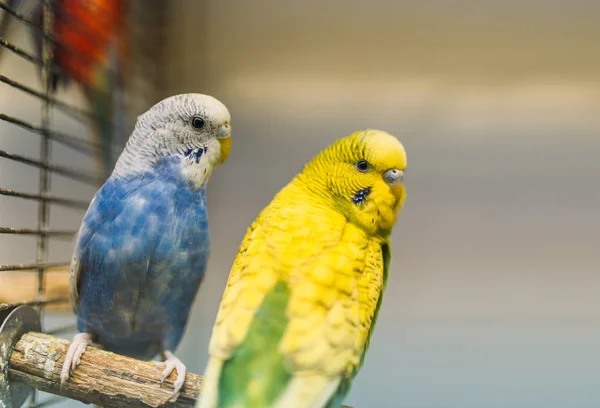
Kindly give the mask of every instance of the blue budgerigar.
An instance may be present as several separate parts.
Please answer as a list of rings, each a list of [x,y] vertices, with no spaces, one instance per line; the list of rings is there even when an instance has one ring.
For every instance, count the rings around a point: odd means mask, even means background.
[[[161,381],[177,369],[174,394],[180,390],[185,380],[186,367],[173,353],[182,337],[190,309],[206,269],[210,248],[206,203],[206,184],[214,168],[226,160],[230,150],[230,113],[221,102],[210,96],[199,94],[181,94],[163,100],[141,115],[111,175],[94,197],[84,217],[76,241],[69,279],[71,305],[76,314],[79,332],[70,345],[61,373],[61,383],[65,382],[75,370],[86,347],[93,341],[116,353],[147,360],[161,354],[166,363]]]

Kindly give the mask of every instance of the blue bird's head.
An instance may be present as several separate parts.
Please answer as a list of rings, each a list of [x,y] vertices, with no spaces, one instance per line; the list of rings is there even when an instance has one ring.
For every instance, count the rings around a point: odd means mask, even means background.
[[[200,94],[181,94],[164,99],[139,116],[135,128],[115,166],[113,177],[154,170],[165,162],[174,163],[181,171],[182,175],[198,186],[203,185],[208,179],[214,168],[227,160],[231,146],[231,134],[230,113],[223,103],[211,96]]]

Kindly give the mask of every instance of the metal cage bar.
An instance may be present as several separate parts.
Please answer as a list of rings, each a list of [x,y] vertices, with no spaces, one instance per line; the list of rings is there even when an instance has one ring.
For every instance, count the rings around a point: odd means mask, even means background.
[[[50,106],[53,101],[50,97],[50,69],[52,58],[52,49],[46,37],[50,32],[53,21],[53,16],[51,10],[51,0],[43,0],[43,27],[44,37],[42,41],[42,58],[43,62],[42,77],[42,81],[45,93],[42,103],[41,110],[41,122],[42,134],[40,146],[41,150],[41,162],[44,165],[40,167],[39,195],[45,195],[49,193],[50,187],[50,179],[49,164],[51,152],[51,147],[49,134],[50,122]],[[47,202],[43,200],[38,203],[38,229],[45,232],[48,228],[49,208]],[[38,238],[36,259],[39,264],[45,263],[47,259],[47,254],[48,236],[39,234]],[[37,293],[38,297],[43,297],[45,279],[44,278],[44,267],[38,267]],[[43,307],[40,307],[40,313],[43,317]]]
[[[10,303],[0,303],[0,312],[13,309],[19,306],[28,305],[28,306],[37,307],[51,304],[62,303],[68,301],[68,298],[64,297],[55,297],[49,298],[41,297],[43,298],[27,301],[18,302]]]
[[[32,307],[38,310],[42,321],[47,307],[58,304],[62,306],[69,301],[64,293],[57,297],[50,295],[52,282],[45,283],[46,273],[68,267],[70,262],[61,257],[59,262],[49,262],[48,245],[55,239],[71,239],[76,232],[49,227],[51,205],[63,206],[70,211],[87,209],[90,202],[51,194],[52,175],[55,174],[96,187],[104,181],[103,177],[52,161],[52,141],[87,155],[94,155],[100,152],[101,143],[52,129],[54,123],[52,119],[53,107],[68,117],[89,125],[102,121],[113,123],[112,117],[100,117],[88,106],[81,106],[66,98],[62,100],[54,92],[49,81],[52,73],[62,74],[58,64],[53,63],[53,52],[63,52],[77,59],[96,61],[107,69],[111,75],[118,75],[117,70],[93,56],[81,55],[60,42],[60,38],[53,36],[53,23],[55,19],[67,21],[79,32],[93,34],[89,27],[81,27],[82,23],[71,18],[71,10],[54,14],[53,0],[38,0],[37,6],[42,6],[43,18],[40,22],[35,18],[25,16],[25,12],[9,8],[6,0],[0,0],[0,10],[4,11],[4,18],[15,19],[41,34],[42,42],[42,55],[20,47],[11,41],[10,34],[0,39],[0,51],[6,51],[12,58],[16,57],[41,70],[41,86],[33,85],[20,78],[0,74],[0,85],[13,92],[24,93],[41,102],[41,121],[35,124],[25,115],[0,112],[0,121],[25,130],[33,137],[40,136],[40,154],[38,158],[29,152],[9,153],[0,146],[0,160],[9,160],[39,169],[39,188],[35,191],[28,191],[18,186],[13,189],[0,186],[0,195],[15,200],[29,200],[37,204],[37,224],[27,228],[0,226],[0,234],[36,237],[36,247],[35,258],[21,263],[16,262],[0,264],[0,273],[15,273],[15,277],[35,278],[35,294],[19,295],[26,299],[4,300],[4,304],[0,303],[0,317],[19,307]],[[45,379],[45,384],[27,382],[36,378],[33,372],[9,367],[11,379],[61,396],[40,401],[35,392],[29,400],[27,407],[46,407],[63,401],[64,397],[85,400],[81,393],[84,389],[76,390],[71,382],[66,390],[56,388],[59,384],[55,377]],[[132,87],[137,90],[144,107],[147,99],[158,99],[161,95],[156,91],[163,87],[163,76],[154,64],[139,63],[135,66],[147,65],[153,70],[136,74],[136,78],[154,76],[147,88],[137,81],[133,84],[127,84],[126,95]],[[149,7],[144,3],[137,12],[138,25],[154,29],[161,25],[154,20],[144,21],[149,17],[146,9],[161,10],[150,13],[154,19],[164,15],[165,6]],[[183,392],[178,401],[173,401],[173,406],[193,406],[199,389],[199,376],[196,385]],[[145,42],[149,50],[136,54],[135,58],[157,60],[156,53],[162,48],[154,40]],[[152,390],[161,398],[170,396],[172,391],[169,381],[165,384],[153,383],[161,377],[152,375]],[[61,327],[28,328],[29,334],[45,330],[50,334],[72,332],[75,328],[74,324]],[[121,358],[111,354],[106,361],[111,363],[103,368],[107,373],[114,362]],[[83,91],[103,91],[98,88],[77,82]],[[64,357],[66,341],[62,339],[60,346]],[[124,142],[119,145],[115,143],[111,148],[122,150]],[[124,123],[131,128],[130,118],[123,117]],[[146,38],[147,33],[142,30],[136,35]],[[138,362],[152,368],[156,363]],[[110,401],[118,402],[123,397],[115,396]],[[129,400],[123,400],[124,406],[132,406]],[[85,360],[94,353],[91,347],[91,353],[86,353]],[[103,396],[92,392],[87,395]],[[194,375],[190,373],[188,379],[194,379]],[[153,53],[151,58],[145,53]],[[115,98],[124,96],[118,93]]]
[[[42,201],[44,200],[50,203],[72,208],[87,209],[89,205],[87,201],[71,199],[67,198],[48,195],[33,194],[20,192],[15,191],[10,189],[0,188],[0,195],[16,197],[33,200]]]
[[[23,264],[14,264],[0,265],[0,271],[25,271],[42,268],[46,269],[48,268],[55,267],[68,266],[70,262],[49,262],[45,263]]]
[[[10,79],[3,75],[0,75],[0,82],[12,87],[20,90],[32,96],[34,96],[42,100],[42,104],[45,102],[48,106],[53,105],[57,107],[77,120],[87,120],[89,118],[98,120],[107,121],[107,119],[99,117],[90,112],[69,105],[50,96],[48,92],[41,93],[31,88],[16,81]],[[50,67],[45,67],[42,69],[51,71]]]
[[[40,66],[43,65],[42,60],[23,50],[17,46],[11,43],[3,37],[0,37],[0,46],[4,47],[22,58],[30,62]]]
[[[102,179],[91,174],[60,166],[49,164],[46,156],[44,160],[37,160],[25,157],[20,155],[9,153],[3,150],[0,150],[0,157],[8,159],[25,164],[35,166],[49,172],[53,172],[69,178],[93,185],[98,185]],[[45,139],[49,142],[49,138]]]
[[[41,229],[11,228],[9,227],[0,227],[0,234],[25,235],[34,235],[47,238],[48,237],[71,237],[77,232],[75,231],[55,230]],[[41,265],[44,262],[38,261]],[[39,223],[45,226],[46,224]]]
[[[82,153],[90,155],[96,153],[99,149],[98,143],[89,142],[81,138],[69,135],[61,132],[53,131],[48,131],[49,135],[52,140],[60,143]],[[1,113],[0,114],[0,121],[4,121],[6,122],[38,134],[42,134],[42,129],[38,126],[32,124],[20,119]]]

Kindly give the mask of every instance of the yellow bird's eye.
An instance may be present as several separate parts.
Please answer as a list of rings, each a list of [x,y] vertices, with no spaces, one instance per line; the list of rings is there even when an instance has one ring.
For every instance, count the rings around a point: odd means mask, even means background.
[[[355,164],[355,168],[359,171],[363,173],[365,173],[369,171],[371,166],[370,165],[366,160],[360,160]]]

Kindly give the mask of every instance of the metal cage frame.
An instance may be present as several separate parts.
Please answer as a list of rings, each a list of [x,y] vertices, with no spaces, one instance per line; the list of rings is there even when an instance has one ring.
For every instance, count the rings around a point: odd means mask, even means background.
[[[59,100],[52,95],[50,83],[51,73],[57,69],[52,63],[54,46],[76,58],[83,58],[62,46],[50,33],[54,19],[61,17],[53,15],[52,0],[30,0],[42,2],[43,20],[41,27],[13,8],[4,0],[0,0],[0,9],[4,11],[4,18],[12,18],[32,29],[40,30],[42,35],[42,59],[28,52],[0,36],[0,47],[41,68],[42,92],[0,73],[0,86],[16,89],[41,101],[41,119],[39,124],[0,112],[0,120],[40,136],[40,158],[34,158],[8,152],[0,148],[0,160],[8,160],[39,169],[39,186],[37,194],[0,187],[0,195],[38,202],[38,219],[36,228],[22,228],[0,225],[0,234],[37,236],[35,259],[26,263],[0,264],[0,280],[4,272],[36,273],[36,298],[0,305],[0,408],[17,408],[29,400],[28,408],[38,408],[55,404],[70,398],[84,402],[117,407],[193,407],[200,392],[202,378],[196,374],[188,373],[184,387],[174,399],[172,394],[175,375],[161,384],[160,378],[163,368],[160,363],[135,360],[100,350],[93,345],[89,347],[76,372],[82,373],[80,379],[60,385],[59,375],[69,342],[52,336],[75,329],[73,324],[45,332],[42,322],[46,306],[67,301],[67,296],[51,297],[45,296],[45,275],[49,268],[70,266],[70,259],[58,262],[48,262],[48,241],[58,239],[72,239],[77,231],[49,228],[50,206],[56,205],[72,209],[86,210],[90,202],[51,194],[51,178],[54,173],[96,188],[105,180],[94,173],[52,163],[52,143],[56,142],[88,156],[94,156],[101,148],[97,143],[51,129],[51,108],[55,108],[74,119],[85,123],[91,119],[110,120],[96,117],[93,113]],[[146,7],[133,7],[133,17],[137,27],[156,27],[157,21],[164,21],[165,7],[160,8],[162,0],[148,0],[142,6],[155,2],[146,9],[159,11],[145,11]],[[36,402],[36,389],[56,394],[43,402]],[[151,84],[163,83],[156,73],[142,72]],[[155,99],[161,94],[153,88],[151,95],[143,89],[135,89],[147,99]],[[156,69],[156,55],[150,56],[141,51],[134,56],[139,61],[152,58]],[[136,40],[146,36],[143,30],[129,34]],[[155,45],[160,34],[153,33],[148,41]],[[123,148],[116,143],[111,148],[118,150]],[[160,47],[153,47],[154,53],[160,53]],[[114,76],[114,70],[108,68]]]

